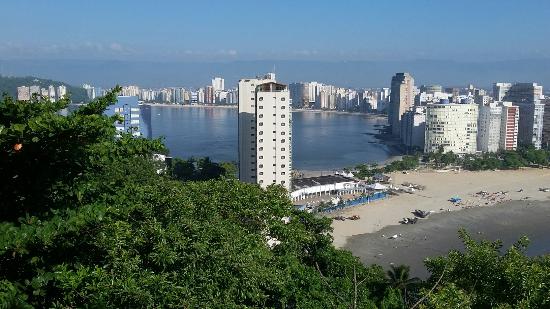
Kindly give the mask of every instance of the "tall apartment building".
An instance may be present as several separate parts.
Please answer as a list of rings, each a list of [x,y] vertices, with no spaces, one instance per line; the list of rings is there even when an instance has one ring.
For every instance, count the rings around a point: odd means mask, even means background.
[[[30,91],[29,87],[25,86],[19,86],[21,87],[17,87],[17,100],[24,101],[30,100]]]
[[[393,135],[399,136],[401,131],[400,127],[400,123],[402,115],[411,108],[414,104],[415,91],[414,86],[414,78],[408,73],[398,73],[392,77],[390,99],[390,106],[388,116],[389,123],[391,126]]]
[[[401,123],[401,139],[404,145],[409,148],[418,148],[423,149],[425,142],[426,114],[426,106],[415,106],[409,111],[408,111],[403,115]]]
[[[36,85],[31,85],[29,89],[30,89],[30,96],[32,99],[33,95],[41,96],[39,95],[41,95],[40,86]]]
[[[66,96],[67,94],[67,90],[66,86],[62,85],[61,85],[57,87],[57,98],[60,99]]]
[[[542,140],[543,121],[544,113],[544,105],[541,101],[543,91],[543,87],[535,83],[517,83],[512,85],[505,95],[505,101],[509,101],[519,107],[519,121],[518,144],[530,144],[539,149],[541,148]]]
[[[428,153],[437,152],[441,146],[444,152],[451,151],[458,154],[472,154],[476,152],[477,148],[477,143],[476,139],[477,135],[478,105],[474,104],[443,104],[428,104],[426,107],[426,131],[424,152]]]
[[[212,79],[212,87],[213,87],[215,92],[221,91],[225,90],[224,79],[219,77],[214,77],[216,78]]]
[[[297,82],[299,83],[292,83],[288,86],[293,107],[298,108],[304,107],[309,105],[310,101],[310,90],[309,83]]]
[[[550,98],[546,98],[542,103],[544,104],[543,128],[542,141],[542,146],[546,148],[550,148]]]
[[[510,83],[505,83],[499,82],[493,84],[493,97],[495,101],[502,101],[512,86],[512,84]]]
[[[206,86],[204,94],[204,101],[203,103],[209,104],[213,104],[214,102],[214,88],[211,86]]]
[[[510,102],[500,102],[502,110],[501,119],[499,148],[502,150],[516,150],[518,142],[519,118],[519,107],[514,105]]]
[[[291,187],[292,153],[292,137],[290,97],[287,86],[277,83],[273,76],[268,75],[263,78],[243,79],[239,80],[239,115],[238,119],[239,135],[239,177],[242,182],[257,183],[264,188],[272,184],[281,185],[290,191]]]
[[[502,108],[497,102],[484,105],[479,105],[477,144],[478,150],[484,152],[495,152],[499,151],[501,126]]]
[[[123,120],[115,122],[115,127],[118,133],[130,133],[135,136],[140,136],[140,110],[137,96],[118,96],[115,104],[108,106],[105,111],[105,115],[112,116],[116,114],[121,116]]]

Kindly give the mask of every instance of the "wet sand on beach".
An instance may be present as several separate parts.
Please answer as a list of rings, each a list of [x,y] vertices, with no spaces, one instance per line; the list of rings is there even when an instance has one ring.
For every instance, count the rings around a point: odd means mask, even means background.
[[[435,214],[426,219],[419,220],[416,225],[400,225],[388,226],[375,233],[356,235],[349,238],[344,248],[350,250],[366,264],[378,264],[388,269],[391,264],[405,264],[411,266],[411,275],[425,278],[429,275],[423,262],[426,257],[431,257],[445,255],[452,249],[463,250],[463,245],[458,236],[459,228],[465,228],[474,239],[502,240],[503,244],[503,250],[508,248],[522,236],[528,236],[531,242],[526,253],[530,255],[541,255],[550,253],[550,201],[510,201],[491,207],[484,207],[460,210],[455,212]],[[402,235],[395,239],[389,239],[393,235]]]

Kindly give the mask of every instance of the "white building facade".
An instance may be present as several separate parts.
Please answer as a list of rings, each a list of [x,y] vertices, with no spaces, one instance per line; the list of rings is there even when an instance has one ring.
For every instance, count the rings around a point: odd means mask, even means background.
[[[478,150],[482,152],[497,152],[500,147],[500,140],[502,108],[498,103],[491,103],[486,105],[480,105],[479,108],[478,127],[477,144]]]
[[[426,106],[426,122],[425,143],[424,152],[428,153],[437,152],[442,147],[444,152],[451,151],[458,154],[474,154],[477,150],[477,132],[478,106],[474,104],[456,104],[430,104]]]
[[[243,79],[239,81],[239,177],[242,182],[257,183],[264,188],[272,184],[282,185],[290,192],[291,185],[292,155],[292,129],[290,97],[287,85],[277,84],[271,75],[261,79]]]

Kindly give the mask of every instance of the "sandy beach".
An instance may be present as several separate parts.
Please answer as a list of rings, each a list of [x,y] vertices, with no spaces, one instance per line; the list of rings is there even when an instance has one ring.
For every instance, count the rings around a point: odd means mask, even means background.
[[[338,247],[345,247],[351,236],[377,232],[386,226],[399,225],[398,221],[405,217],[414,217],[411,213],[414,209],[430,210],[438,213],[461,210],[467,207],[475,208],[487,206],[493,206],[499,203],[510,201],[549,201],[550,193],[539,191],[540,187],[550,187],[550,169],[532,169],[528,168],[514,171],[492,171],[472,172],[466,171],[456,172],[452,171],[440,172],[429,170],[412,172],[408,174],[396,173],[391,174],[394,184],[400,184],[407,182],[425,186],[425,190],[418,190],[412,194],[402,193],[384,200],[348,209],[331,215],[342,215],[346,216],[359,215],[361,220],[332,221],[334,244]],[[447,200],[455,196],[462,198],[462,206],[456,206]],[[490,194],[486,196],[477,195],[478,191],[486,191]],[[495,193],[504,191],[508,193]],[[517,192],[522,188],[523,192]]]

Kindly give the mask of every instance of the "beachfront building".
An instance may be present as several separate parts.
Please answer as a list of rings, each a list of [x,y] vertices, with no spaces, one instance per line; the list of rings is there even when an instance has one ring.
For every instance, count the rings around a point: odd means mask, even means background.
[[[263,188],[273,184],[283,185],[290,193],[292,163],[291,140],[291,134],[292,130],[291,123],[290,98],[287,86],[276,82],[270,75],[263,78],[243,79],[239,80],[239,114],[238,119],[239,135],[239,177],[241,181],[260,184]]]
[[[392,77],[391,85],[390,102],[388,113],[388,120],[392,130],[392,135],[399,136],[401,132],[401,119],[404,113],[408,111],[414,104],[415,93],[414,82],[414,78],[408,73],[398,73]]]
[[[406,112],[403,116],[401,122],[401,139],[403,144],[407,147],[411,149],[416,148],[423,149],[425,141],[426,107],[424,106],[414,106],[411,110]]]
[[[545,149],[550,147],[550,98],[546,98],[543,102],[544,103],[543,130],[542,141],[542,145]]]
[[[291,200],[298,201],[306,199],[330,195],[334,195],[336,196],[340,195],[344,192],[356,192],[352,190],[359,190],[359,184],[355,179],[339,175],[327,175],[323,176],[295,179],[292,184]]]
[[[472,154],[476,152],[477,148],[477,143],[476,139],[477,135],[478,105],[474,104],[462,104],[448,103],[443,103],[426,105],[426,121],[425,142],[424,151],[427,153],[437,152],[441,147],[444,152],[451,151],[458,154]]]
[[[519,107],[519,120],[518,143],[526,145],[533,145],[535,148],[540,149],[542,144],[543,119],[544,115],[544,104],[540,102],[543,97],[543,87],[535,83],[517,83],[512,85],[505,95],[505,100],[508,101],[513,102],[514,105]]]
[[[117,115],[121,116],[121,120],[115,122],[115,127],[118,134],[123,133],[130,133],[135,136],[140,136],[140,110],[137,96],[117,96],[117,102],[114,104],[107,107],[105,114],[109,116]]]
[[[502,108],[498,103],[491,103],[486,105],[479,105],[478,129],[477,140],[477,146],[479,151],[484,152],[497,152],[500,144],[500,128],[501,124]]]
[[[504,150],[516,150],[518,142],[519,120],[519,107],[515,106],[510,102],[498,102],[501,106],[502,110],[501,119],[500,134],[499,149]]]
[[[477,142],[479,151],[484,152],[496,152],[499,150],[514,150],[517,148],[519,115],[519,107],[513,106],[512,102],[495,102],[479,106],[478,131]]]

